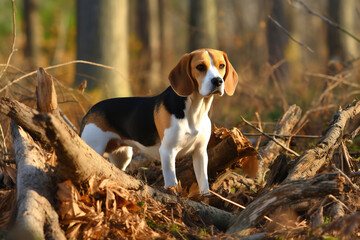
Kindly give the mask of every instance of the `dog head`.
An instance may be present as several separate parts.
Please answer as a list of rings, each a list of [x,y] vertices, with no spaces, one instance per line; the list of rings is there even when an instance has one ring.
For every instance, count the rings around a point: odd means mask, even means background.
[[[229,61],[226,53],[218,50],[208,49],[200,49],[184,55],[169,75],[170,84],[176,93],[181,96],[189,96],[195,91],[196,91],[205,97],[215,94],[223,95],[225,91],[230,97],[234,93],[238,80],[238,75]]]

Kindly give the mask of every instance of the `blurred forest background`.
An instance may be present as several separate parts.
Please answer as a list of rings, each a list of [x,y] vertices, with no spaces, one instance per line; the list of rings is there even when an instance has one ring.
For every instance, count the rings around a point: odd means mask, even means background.
[[[312,119],[328,120],[327,113],[333,114],[339,106],[350,103],[360,93],[359,70],[360,41],[341,30],[333,24],[329,24],[314,13],[329,19],[360,38],[360,1],[354,0],[212,0],[65,0],[50,1],[30,0],[15,0],[16,8],[16,32],[15,51],[11,59],[7,72],[0,81],[0,88],[26,73],[36,70],[37,66],[47,67],[77,59],[106,65],[115,69],[81,63],[71,64],[47,70],[64,86],[76,88],[83,80],[87,80],[86,98],[92,103],[108,97],[141,96],[150,96],[161,92],[169,85],[167,75],[184,53],[200,48],[213,48],[225,51],[241,78],[235,96],[218,98],[215,102],[212,118],[216,124],[228,126],[240,123],[240,114],[249,119],[254,119],[257,111],[261,116],[263,122],[276,120],[292,104],[298,104],[304,111],[316,112]],[[1,0],[0,5],[0,62],[6,64],[14,37],[12,17],[12,5],[10,0]],[[1,90],[0,94],[20,99],[25,94],[17,94],[7,88],[7,92]],[[22,80],[30,84],[36,84],[36,75]],[[74,104],[65,98],[60,101],[60,107]],[[84,114],[89,106],[83,106],[81,114]],[[26,89],[34,94],[34,87]],[[289,38],[294,38],[298,43]]]

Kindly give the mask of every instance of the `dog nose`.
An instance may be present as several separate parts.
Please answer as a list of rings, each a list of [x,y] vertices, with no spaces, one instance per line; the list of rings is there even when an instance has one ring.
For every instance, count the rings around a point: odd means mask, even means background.
[[[212,78],[211,81],[213,85],[217,87],[221,86],[221,83],[222,85],[224,81],[223,80],[221,77],[214,77],[216,78]]]

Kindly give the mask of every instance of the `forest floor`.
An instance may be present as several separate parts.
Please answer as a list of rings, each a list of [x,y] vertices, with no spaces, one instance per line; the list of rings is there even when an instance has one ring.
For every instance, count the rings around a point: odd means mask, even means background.
[[[34,111],[24,106],[17,110],[15,101],[2,97],[0,111],[27,129],[31,136],[37,136],[30,150],[36,148],[45,150],[46,171],[55,176],[50,192],[52,199],[51,204],[58,216],[61,235],[69,239],[222,239],[359,239],[360,207],[360,183],[358,167],[357,137],[360,119],[360,104],[356,101],[334,113],[322,114],[321,120],[316,110],[306,116],[306,122],[301,116],[301,109],[292,105],[274,127],[272,136],[257,135],[254,130],[250,141],[236,129],[214,128],[213,141],[209,147],[209,157],[215,159],[219,150],[223,159],[230,157],[231,152],[221,152],[225,147],[235,148],[236,156],[227,164],[214,171],[210,176],[212,194],[205,196],[200,195],[194,179],[188,174],[182,175],[178,173],[180,183],[176,188],[164,189],[160,164],[137,152],[127,174],[139,180],[156,191],[153,195],[139,194],[140,188],[127,187],[120,181],[93,175],[79,184],[60,176],[56,169],[62,159],[58,144],[45,144],[40,135],[26,125],[32,120],[27,121],[10,113],[15,109],[18,113]],[[2,150],[0,188],[0,238],[7,239],[18,235],[19,215],[22,190],[22,176],[18,171],[19,155],[12,145],[16,135],[9,128],[10,118],[1,115],[1,133]],[[220,210],[219,215],[223,214],[224,224],[216,223],[212,216],[207,219],[200,210],[190,206],[188,198],[204,206],[211,206]],[[183,159],[177,163],[177,169],[186,166],[191,169],[191,159]],[[44,224],[43,229],[45,238],[53,237],[52,228]],[[160,194],[174,197],[175,201],[160,200],[155,197]],[[241,129],[257,128],[245,120]],[[70,95],[78,90],[61,89]],[[323,125],[328,128],[321,134],[313,128],[324,129]],[[34,99],[30,99],[27,105],[35,106]],[[252,169],[253,162],[259,163],[259,168]],[[218,151],[210,152],[218,146]],[[254,178],[247,177],[246,172]],[[33,118],[33,122],[41,120]],[[233,141],[234,147],[229,146]],[[7,110],[7,105],[12,106]]]

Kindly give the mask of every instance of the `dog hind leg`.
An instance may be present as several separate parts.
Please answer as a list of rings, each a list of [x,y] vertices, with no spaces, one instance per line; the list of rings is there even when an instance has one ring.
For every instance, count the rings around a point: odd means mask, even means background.
[[[129,146],[122,146],[118,148],[110,153],[109,154],[109,158],[110,162],[114,164],[115,166],[124,171],[125,171],[126,168],[130,163],[132,159],[133,152],[133,148]]]

